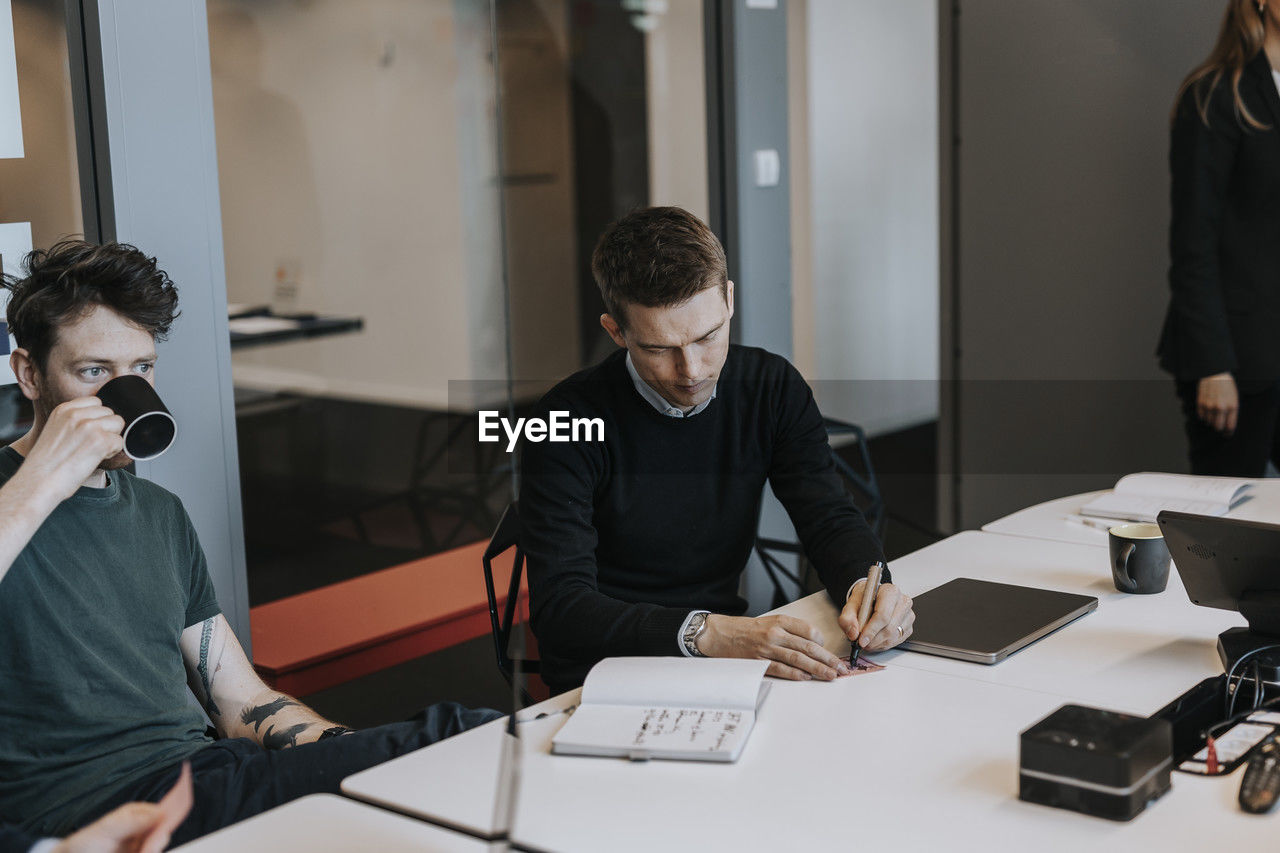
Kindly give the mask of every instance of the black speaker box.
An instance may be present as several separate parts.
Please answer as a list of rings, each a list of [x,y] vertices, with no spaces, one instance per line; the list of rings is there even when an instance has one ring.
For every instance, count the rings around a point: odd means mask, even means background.
[[[1119,821],[1131,820],[1171,788],[1172,732],[1169,722],[1071,704],[1065,705],[1020,734],[1020,799]]]

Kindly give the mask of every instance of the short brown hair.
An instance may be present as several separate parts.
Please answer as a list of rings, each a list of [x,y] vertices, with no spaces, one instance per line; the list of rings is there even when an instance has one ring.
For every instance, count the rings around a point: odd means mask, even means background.
[[[621,326],[625,326],[625,306],[629,303],[652,307],[679,305],[706,289],[717,285],[727,294],[727,264],[723,247],[708,226],[688,211],[677,207],[652,207],[633,211],[609,226],[599,239],[592,257],[592,271],[607,310]]]
[[[19,347],[26,349],[41,372],[46,369],[48,356],[56,342],[58,327],[81,317],[94,306],[102,304],[149,333],[158,341],[164,338],[177,315],[178,293],[168,275],[157,267],[156,259],[127,244],[113,243],[97,245],[80,240],[62,240],[46,250],[34,250],[25,257],[26,277],[4,276],[2,286],[10,292],[6,319]]]

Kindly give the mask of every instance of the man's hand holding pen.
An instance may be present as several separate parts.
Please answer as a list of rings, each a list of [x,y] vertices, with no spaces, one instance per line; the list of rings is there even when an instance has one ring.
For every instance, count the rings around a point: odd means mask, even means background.
[[[911,636],[915,615],[912,609],[912,599],[893,584],[879,584],[877,566],[872,566],[877,582],[871,584],[871,600],[864,602],[871,576],[855,583],[838,618],[838,624],[850,642],[863,651],[872,652],[884,650],[896,646]]]
[[[696,642],[699,651],[706,656],[762,659],[770,661],[768,675],[795,680],[831,681],[850,672],[856,656],[849,662],[826,650],[822,634],[806,621],[786,614],[772,614],[752,618],[710,614],[706,620],[706,630]],[[876,564],[867,579],[859,580],[852,588],[838,620],[841,629],[860,650],[872,652],[891,648],[910,636],[914,618],[911,599],[892,584],[878,585],[883,564]],[[868,583],[874,577],[875,582],[865,612],[861,612]]]

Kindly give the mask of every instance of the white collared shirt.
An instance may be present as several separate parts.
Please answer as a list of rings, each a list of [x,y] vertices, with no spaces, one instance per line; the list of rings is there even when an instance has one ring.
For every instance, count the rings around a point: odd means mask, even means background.
[[[716,398],[718,387],[718,382],[707,399],[686,413],[679,408],[672,405],[642,379],[634,366],[630,353],[626,357],[626,368],[638,393],[655,409],[668,417],[683,418],[691,417],[700,413]]]

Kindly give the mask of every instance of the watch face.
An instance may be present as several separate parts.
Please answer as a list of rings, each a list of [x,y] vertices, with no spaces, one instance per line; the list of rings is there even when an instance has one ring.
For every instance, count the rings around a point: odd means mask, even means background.
[[[684,634],[683,639],[686,650],[692,655],[697,656],[703,656],[702,652],[697,648],[696,643],[697,639],[705,629],[705,625],[708,613],[696,613],[691,618]]]

